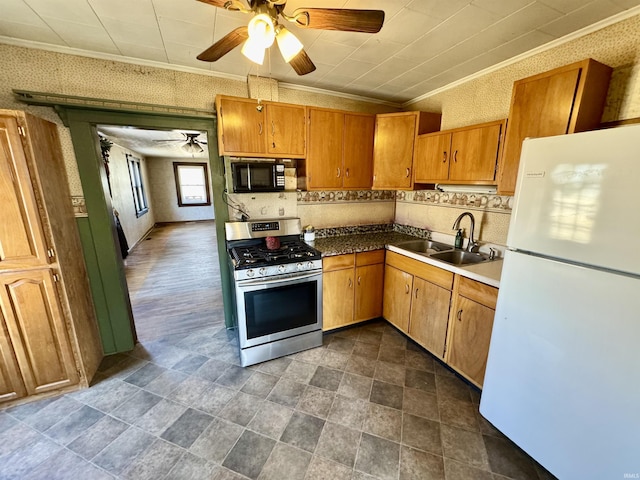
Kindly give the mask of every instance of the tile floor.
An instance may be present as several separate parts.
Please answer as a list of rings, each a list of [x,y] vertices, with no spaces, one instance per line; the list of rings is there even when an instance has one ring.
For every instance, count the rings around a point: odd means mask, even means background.
[[[0,479],[189,479],[240,480],[352,479],[545,480],[554,478],[480,417],[478,411],[479,393],[384,321],[376,322],[324,336],[325,346],[244,369],[238,366],[237,342],[222,326],[209,327],[195,333],[176,335],[139,345],[132,352],[105,358],[92,388],[0,411]]]

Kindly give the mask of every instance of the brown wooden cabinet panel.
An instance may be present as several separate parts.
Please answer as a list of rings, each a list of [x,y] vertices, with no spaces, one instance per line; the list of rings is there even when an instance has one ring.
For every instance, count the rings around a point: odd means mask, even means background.
[[[34,394],[76,384],[79,379],[64,320],[50,269],[43,269],[0,276],[0,301],[12,343],[28,392]]]
[[[344,114],[340,112],[322,109],[308,108],[308,115],[309,119],[308,132],[309,143],[306,162],[307,178],[307,188],[331,188],[338,189],[342,187],[344,173],[343,162],[343,150]]]
[[[354,321],[362,321],[380,317],[382,312],[384,273],[384,263],[362,266],[356,268],[356,287],[355,298]]]
[[[417,129],[418,115],[413,111],[400,114],[390,114],[378,115],[376,121],[374,152],[374,169],[373,188],[382,189],[410,189],[412,185],[412,173],[414,146]]]
[[[373,154],[375,123],[375,115],[367,115],[345,114],[344,121],[343,160],[344,170],[343,187],[346,189],[370,189],[372,184],[373,174]]]
[[[449,160],[451,152],[451,133],[447,133],[439,135],[422,135],[417,138],[415,167],[415,183],[431,183],[448,180],[449,176]]]
[[[496,176],[496,168],[503,123],[454,132],[451,138],[451,155],[449,171],[449,180],[462,182],[469,181],[482,181],[493,182]]]
[[[393,324],[403,332],[408,333],[409,321],[411,306],[411,297],[413,286],[413,276],[388,264],[385,266],[384,283],[383,312],[384,318]]]
[[[448,322],[451,297],[451,291],[436,285],[416,276],[413,283],[413,295],[409,327],[409,335],[417,342],[438,357],[443,358],[445,350],[445,342]]]
[[[234,99],[222,97],[217,101],[219,125],[218,131],[219,135],[219,146],[221,154],[266,154],[266,129],[264,108],[258,109],[258,101],[249,99]]]
[[[26,391],[22,377],[15,356],[13,346],[9,337],[4,313],[0,306],[0,403],[17,399],[26,395]]]
[[[451,320],[450,334],[451,338],[448,343],[447,362],[454,368],[462,373],[479,386],[483,384],[495,310],[462,296],[458,296]]]
[[[498,193],[508,195],[514,194],[523,139],[529,137],[541,137],[578,132],[597,128],[601,119],[612,69],[591,59],[582,61],[514,82],[511,104],[503,154],[499,171]]]
[[[2,219],[0,223],[0,271],[13,270],[47,265],[48,261],[46,244],[39,218],[38,210],[32,189],[28,188],[31,182],[29,170],[24,156],[17,123],[15,118],[1,116],[0,121],[0,203],[2,210]]]
[[[289,155],[293,157],[305,157],[305,107],[272,103],[266,104],[268,138],[268,142],[267,149],[268,153],[276,155]]]
[[[354,271],[352,267],[348,269],[338,270],[323,273],[323,329],[328,330],[353,323],[354,301]]]

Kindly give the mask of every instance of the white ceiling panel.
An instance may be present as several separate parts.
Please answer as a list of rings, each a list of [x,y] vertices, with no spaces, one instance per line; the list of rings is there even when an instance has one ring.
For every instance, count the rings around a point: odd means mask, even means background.
[[[398,102],[407,101],[533,49],[631,8],[629,15],[640,15],[640,0],[292,0],[287,1],[284,12],[291,14],[298,8],[330,8],[381,9],[385,11],[385,24],[379,34],[371,34],[300,28],[282,18],[278,19],[303,42],[305,49],[317,67],[316,71],[301,77],[282,61],[277,46],[271,48],[263,66],[252,65],[236,48],[217,62],[209,63],[196,60],[197,55],[236,28],[247,24],[252,15],[217,8],[195,0],[0,0],[0,36],[11,37],[13,42],[32,41],[50,45],[83,49],[89,55],[106,53],[144,60],[242,76],[257,74],[293,83]]]

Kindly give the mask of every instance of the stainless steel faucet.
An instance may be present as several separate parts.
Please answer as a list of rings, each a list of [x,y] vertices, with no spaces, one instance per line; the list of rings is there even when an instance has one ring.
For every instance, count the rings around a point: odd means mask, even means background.
[[[466,250],[469,252],[473,252],[477,250],[479,246],[477,242],[474,239],[475,217],[469,212],[465,212],[458,216],[458,217],[454,222],[452,229],[455,230],[459,229],[459,225],[462,218],[466,216],[470,217],[470,231],[469,238]]]

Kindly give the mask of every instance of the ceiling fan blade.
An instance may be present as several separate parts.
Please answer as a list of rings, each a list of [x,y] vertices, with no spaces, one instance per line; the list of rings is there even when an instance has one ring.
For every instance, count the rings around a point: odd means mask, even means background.
[[[304,27],[318,29],[348,31],[370,33],[378,33],[384,24],[385,12],[381,10],[334,9],[328,8],[305,8],[294,11],[293,17],[298,25]]]
[[[316,67],[313,63],[303,48],[300,53],[293,58],[289,63],[299,76],[305,75],[312,72],[316,70]]]
[[[218,60],[223,56],[228,53],[243,42],[248,38],[248,30],[246,26],[236,28],[217,42],[197,56],[198,60],[210,62],[214,62]]]

